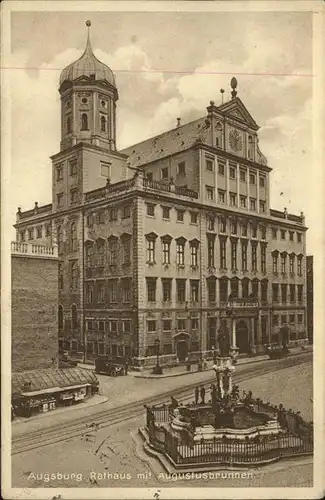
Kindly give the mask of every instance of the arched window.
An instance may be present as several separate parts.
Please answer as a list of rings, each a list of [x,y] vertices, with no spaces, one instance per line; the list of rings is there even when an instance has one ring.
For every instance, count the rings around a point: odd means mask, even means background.
[[[105,244],[104,240],[100,239],[98,240],[97,241],[97,265],[100,267],[104,266],[104,260]]]
[[[70,265],[70,285],[71,289],[77,289],[78,287],[78,267],[77,262],[71,262]]]
[[[106,131],[106,120],[104,116],[102,116],[101,119],[101,131],[104,132]]]
[[[59,249],[62,244],[63,240],[63,230],[62,225],[58,224],[56,229],[57,241],[57,242]]]
[[[83,113],[81,116],[81,130],[88,130],[88,117],[86,113]]]
[[[253,279],[252,282],[252,290],[251,297],[255,299],[257,299],[259,294],[259,280],[257,279]]]
[[[71,309],[72,323],[72,329],[76,329],[78,324],[77,311],[77,309],[75,305],[72,305]]]
[[[231,297],[234,298],[238,298],[239,284],[239,280],[237,277],[233,277],[230,281],[230,285]]]
[[[74,222],[72,222],[70,228],[70,251],[76,251],[77,249],[77,232],[76,223]]]
[[[87,268],[91,268],[93,264],[93,245],[91,244],[86,246],[86,266]]]
[[[228,278],[224,277],[221,277],[219,281],[219,292],[220,302],[227,302],[228,298]]]
[[[253,138],[250,134],[248,137],[248,157],[251,159],[253,159],[253,155],[254,147]]]
[[[62,330],[63,328],[63,307],[61,304],[58,309],[58,324],[59,330]]]
[[[69,115],[67,118],[67,132],[68,134],[71,133],[71,118]]]
[[[249,280],[248,278],[244,278],[242,281],[242,298],[248,298],[249,296]]]

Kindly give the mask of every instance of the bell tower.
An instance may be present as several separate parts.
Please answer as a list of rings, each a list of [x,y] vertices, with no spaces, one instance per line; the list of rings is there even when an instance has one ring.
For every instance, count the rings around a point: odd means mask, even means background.
[[[90,40],[90,33],[91,21],[85,21],[88,31],[86,47],[82,56],[76,61],[67,66],[61,73],[59,90],[61,98],[61,141],[60,146],[61,152],[81,142],[97,146],[110,151],[116,151],[116,103],[118,99],[118,94],[113,73],[110,68],[98,60],[93,53]]]

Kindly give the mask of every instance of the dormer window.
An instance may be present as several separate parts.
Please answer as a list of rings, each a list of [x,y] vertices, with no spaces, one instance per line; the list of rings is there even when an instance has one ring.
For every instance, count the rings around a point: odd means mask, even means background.
[[[81,130],[88,130],[88,115],[85,113],[84,112],[81,116]]]

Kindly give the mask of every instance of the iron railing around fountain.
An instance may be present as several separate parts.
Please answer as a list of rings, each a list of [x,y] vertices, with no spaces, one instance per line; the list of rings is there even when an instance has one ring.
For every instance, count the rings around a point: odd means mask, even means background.
[[[171,458],[175,464],[182,465],[213,463],[229,465],[233,463],[242,464],[246,463],[255,464],[285,457],[289,457],[313,453],[313,428],[307,424],[304,434],[298,434],[288,431],[284,434],[267,436],[260,435],[256,438],[243,441],[231,439],[221,439],[202,440],[198,442],[191,440],[186,443],[181,442],[179,437],[172,432],[166,425],[170,420],[171,406],[166,404],[147,408],[147,429],[151,445]]]

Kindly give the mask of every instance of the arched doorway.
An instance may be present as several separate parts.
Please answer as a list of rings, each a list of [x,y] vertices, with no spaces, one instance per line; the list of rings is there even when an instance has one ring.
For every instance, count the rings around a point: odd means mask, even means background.
[[[249,351],[249,334],[247,325],[246,321],[242,320],[238,320],[236,324],[236,340],[237,346],[239,349],[239,353],[248,353]]]
[[[186,334],[182,333],[182,334],[177,335],[174,339],[176,354],[179,361],[182,362],[188,357],[189,347],[189,336]]]

